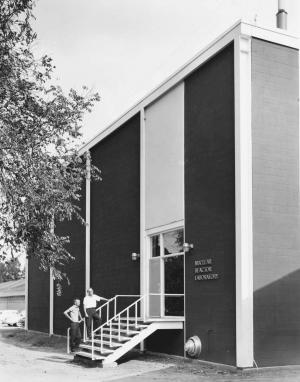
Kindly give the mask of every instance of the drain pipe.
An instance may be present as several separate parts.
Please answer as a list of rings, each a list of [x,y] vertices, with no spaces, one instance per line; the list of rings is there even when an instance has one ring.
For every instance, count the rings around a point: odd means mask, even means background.
[[[276,20],[277,28],[284,29],[286,30],[287,28],[287,16],[288,14],[286,10],[285,9],[285,1],[283,0],[278,0],[278,11],[276,15]]]

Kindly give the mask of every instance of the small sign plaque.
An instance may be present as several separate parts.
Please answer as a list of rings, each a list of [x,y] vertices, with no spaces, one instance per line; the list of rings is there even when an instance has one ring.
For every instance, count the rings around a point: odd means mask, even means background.
[[[194,265],[195,266],[194,271],[194,277],[195,281],[214,280],[219,279],[219,274],[214,272],[213,262],[211,258],[207,258],[209,259],[205,259],[195,260]]]

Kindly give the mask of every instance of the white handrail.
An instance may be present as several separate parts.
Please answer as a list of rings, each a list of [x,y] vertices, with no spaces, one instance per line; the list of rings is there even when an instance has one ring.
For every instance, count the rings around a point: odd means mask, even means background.
[[[116,320],[118,316],[122,314],[127,310],[129,309],[137,303],[141,301],[144,297],[144,296],[137,295],[137,296],[141,297],[140,298],[131,304],[127,307],[125,308],[120,312],[114,316],[106,322],[94,330],[94,334],[95,333],[100,329],[106,325],[111,321]],[[136,295],[133,295],[131,296],[134,296]],[[118,295],[121,296],[123,295]],[[128,296],[132,297],[129,295]]]
[[[142,304],[141,303],[145,296],[136,295],[136,296],[140,297],[139,298],[127,307],[120,312],[115,315],[106,322],[99,327],[94,330],[92,328],[92,359],[94,359],[94,334],[100,330],[100,349],[102,353],[103,351],[103,330],[106,325],[109,329],[109,346],[112,347],[112,322],[118,320],[118,339],[120,342],[121,338],[121,332],[120,325],[121,315],[125,313],[126,313],[126,332],[128,336],[129,334],[129,313],[131,308],[134,307],[135,315],[134,319],[135,325],[136,328],[137,326],[137,315],[138,309],[137,307],[140,302],[140,306]],[[126,297],[135,297],[135,295],[131,295],[126,295]],[[123,295],[118,295],[114,297],[116,298],[121,296]]]
[[[99,311],[99,315],[101,319],[102,314],[101,310],[102,312],[102,310],[105,306],[109,306],[109,305],[112,301],[116,299],[116,296],[115,296],[112,298],[107,300],[106,303],[105,303],[96,309],[96,311]],[[103,299],[102,296],[101,298]]]
[[[140,295],[134,294],[130,295],[115,295],[114,298],[115,299],[114,306],[114,316],[118,315],[117,314],[117,299],[121,297],[140,297]]]
[[[109,346],[112,347],[112,335],[113,329],[112,325],[113,321],[118,321],[118,340],[121,341],[121,317],[126,311],[126,330],[127,336],[130,332],[129,327],[130,316],[129,318],[130,309],[134,306],[134,317],[135,327],[137,327],[138,317],[138,305],[140,302],[140,314],[142,317],[142,301],[145,296],[135,295],[116,295],[95,310],[99,311],[100,318],[103,310],[106,306],[107,310],[107,321],[99,326],[98,328],[94,329],[94,323],[92,319],[91,326],[91,341],[92,349],[91,355],[93,361],[95,358],[95,352],[94,354],[95,347],[94,336],[100,329],[100,349],[102,353],[104,349],[103,346],[103,335],[104,331],[103,330],[105,326],[109,329]],[[117,314],[117,299],[121,297],[139,297],[139,298],[121,311]],[[70,353],[70,328],[68,328],[67,333],[67,338],[68,342],[67,347],[67,352]],[[87,337],[87,330],[86,319],[84,319],[84,329],[83,338],[85,343]],[[109,318],[110,314],[110,305],[112,302],[114,305],[114,313],[113,317]],[[145,316],[145,303],[144,306],[144,312],[143,316]]]

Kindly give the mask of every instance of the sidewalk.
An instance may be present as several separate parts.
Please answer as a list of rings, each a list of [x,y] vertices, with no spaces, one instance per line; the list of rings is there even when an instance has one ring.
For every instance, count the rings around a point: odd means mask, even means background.
[[[216,382],[245,381],[250,382],[254,381],[267,382],[296,382],[300,382],[300,367],[294,367],[241,371],[231,371],[201,364],[196,361],[191,361],[180,358],[145,355],[131,357],[117,367],[112,369],[88,368],[72,363],[73,357],[65,354],[65,339],[43,335],[28,333],[18,329],[0,329],[0,370],[1,380],[7,380],[11,382],[41,382],[62,381],[66,382],[83,381],[88,382],[96,381],[100,382],[113,381],[128,382],[132,381],[153,382],[175,382],[179,381],[190,382]]]

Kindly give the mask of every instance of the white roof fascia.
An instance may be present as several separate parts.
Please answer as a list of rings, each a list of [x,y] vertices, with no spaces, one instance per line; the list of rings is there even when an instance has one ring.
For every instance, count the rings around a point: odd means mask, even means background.
[[[199,66],[210,58],[220,50],[234,40],[235,35],[239,34],[241,21],[240,20],[202,50],[187,63],[144,97],[137,103],[106,128],[95,136],[90,141],[83,145],[79,152],[80,156],[81,155],[107,136],[136,114],[143,108],[147,107],[151,103],[175,86]]]
[[[0,293],[0,298],[9,297],[21,296],[25,296],[25,291],[21,291],[17,292],[10,292]]]
[[[299,49],[299,39],[283,30],[276,28],[274,30],[268,29],[239,20],[222,34],[214,40],[183,66],[133,106],[107,127],[83,145],[79,151],[79,155],[83,154],[94,146],[143,109],[149,105],[182,81],[202,64],[231,42],[237,37],[241,35],[246,35],[273,42],[282,45],[294,48]]]
[[[264,40],[289,47],[299,49],[299,38],[296,36],[289,33],[285,30],[277,28],[271,29],[264,28],[260,26],[258,26],[245,22],[241,22],[241,32],[243,35],[247,35]]]

